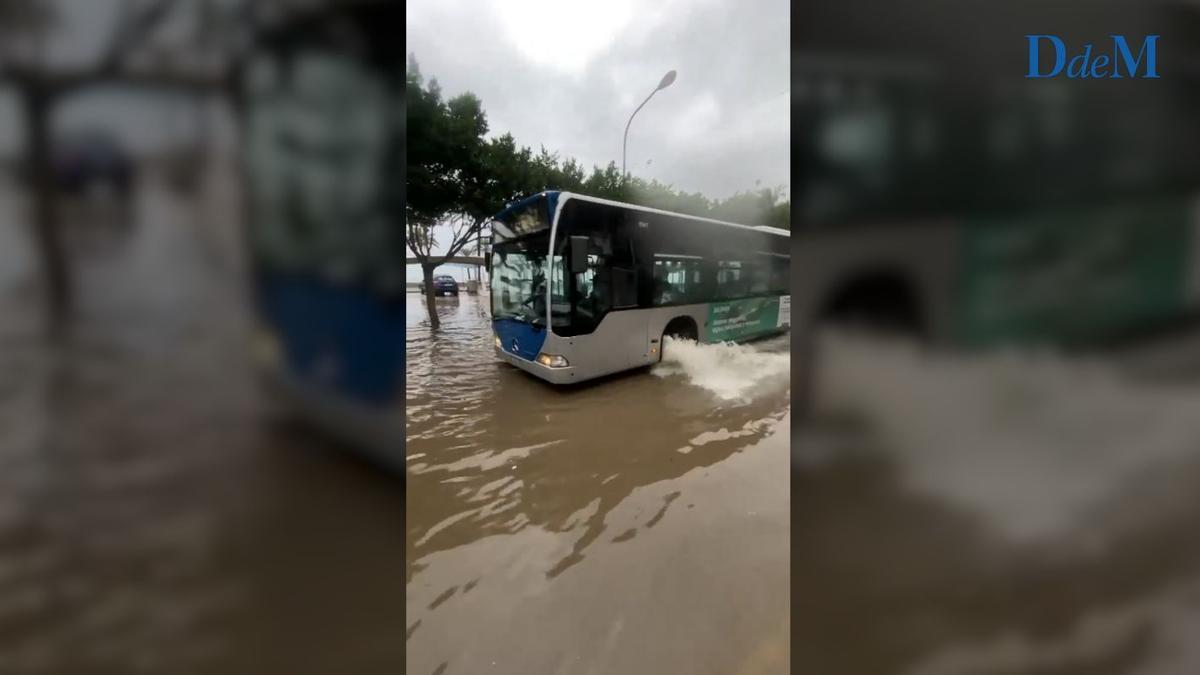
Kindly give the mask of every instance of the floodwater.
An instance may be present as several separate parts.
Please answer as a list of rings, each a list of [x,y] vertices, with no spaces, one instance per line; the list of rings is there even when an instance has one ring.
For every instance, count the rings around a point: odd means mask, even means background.
[[[78,309],[67,336],[47,342],[40,329],[37,278],[30,260],[23,199],[14,189],[0,189],[0,566],[0,674],[123,674],[396,673],[402,668],[403,588],[401,578],[403,486],[302,428],[282,422],[261,394],[249,370],[248,323],[237,269],[224,256],[216,221],[152,183],[139,196],[131,224],[109,210],[68,209],[72,255],[78,264]]]
[[[788,514],[789,360],[786,337],[746,346],[668,345],[664,364],[573,389],[555,389],[494,357],[485,296],[438,299],[442,328],[431,332],[422,298],[414,294],[408,300],[407,459],[407,665],[411,674],[533,673],[738,674],[787,672],[789,619]]]
[[[935,675],[1078,673],[1186,674],[1200,672],[1200,402],[1200,336],[1192,332],[1100,354],[1003,353],[965,357],[924,353],[905,345],[840,338],[826,341],[818,409],[812,423],[797,434],[793,454],[793,658],[806,672]]]
[[[667,366],[563,393],[491,360],[486,312],[476,298],[438,300],[445,329],[431,336],[421,302],[410,300],[408,535],[408,665],[413,673],[701,673],[786,672],[788,660],[799,672],[934,675],[1069,673],[1200,673],[1200,332],[1188,330],[1087,355],[1032,351],[955,355],[839,334],[823,335],[814,415],[792,429],[790,494],[781,484],[789,392],[766,372],[786,363],[772,344],[741,348],[703,347],[678,352]],[[791,618],[780,605],[788,590],[794,592]]]

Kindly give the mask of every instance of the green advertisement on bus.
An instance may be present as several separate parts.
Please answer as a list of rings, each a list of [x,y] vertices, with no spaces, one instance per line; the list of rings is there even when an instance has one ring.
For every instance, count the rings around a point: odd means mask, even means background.
[[[709,307],[707,326],[707,342],[715,342],[736,341],[777,331],[790,324],[790,295],[780,297],[760,297],[711,303]]]
[[[1044,213],[1012,218],[992,218],[968,222],[964,228],[963,284],[960,331],[965,343],[981,346],[1000,343],[1050,341],[1067,343],[1101,338],[1183,313],[1187,301],[1187,278],[1192,246],[1187,204],[1175,201],[1158,202]]]

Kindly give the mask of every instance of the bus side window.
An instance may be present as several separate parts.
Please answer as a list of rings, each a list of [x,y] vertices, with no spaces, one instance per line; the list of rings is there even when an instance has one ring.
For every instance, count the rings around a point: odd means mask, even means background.
[[[766,293],[769,289],[769,278],[770,270],[768,265],[768,261],[760,257],[746,263],[748,269],[743,272],[747,275],[746,291],[751,294],[759,294]]]
[[[790,293],[790,259],[786,257],[773,257],[770,261],[770,291],[785,294]]]
[[[703,261],[697,257],[689,257],[688,259],[674,258],[656,255],[653,264],[653,296],[652,303],[657,306],[686,303],[700,297],[701,291],[700,287]]]
[[[588,268],[584,271],[575,273],[575,292],[577,301],[592,298],[596,295],[595,284],[596,270],[598,266],[598,256],[589,253],[588,258]]]
[[[575,292],[574,305],[580,316],[594,327],[594,322],[610,309],[611,279],[608,267],[604,265],[601,256],[589,253],[588,258],[588,267],[586,271],[575,274]]]
[[[760,253],[757,265],[754,286],[754,292],[759,293],[767,292],[788,294],[790,288],[789,273],[789,258],[778,254]]]
[[[635,268],[613,267],[611,271],[613,294],[613,308],[637,306],[637,274]]]
[[[743,262],[738,260],[718,260],[717,265],[716,297],[720,299],[730,299],[739,297],[745,294],[746,280],[744,275]]]

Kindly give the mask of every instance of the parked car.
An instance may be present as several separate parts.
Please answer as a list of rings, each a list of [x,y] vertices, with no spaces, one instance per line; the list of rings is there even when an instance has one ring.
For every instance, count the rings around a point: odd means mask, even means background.
[[[457,282],[453,277],[446,275],[438,275],[433,277],[433,290],[435,296],[446,295],[458,296],[459,292],[459,288]],[[420,291],[423,295],[425,291],[424,280],[420,285]]]
[[[132,189],[135,176],[133,160],[115,137],[102,131],[90,131],[66,136],[55,143],[52,161],[57,188],[65,193],[75,195],[85,193],[94,186],[107,185],[121,197],[128,197]]]

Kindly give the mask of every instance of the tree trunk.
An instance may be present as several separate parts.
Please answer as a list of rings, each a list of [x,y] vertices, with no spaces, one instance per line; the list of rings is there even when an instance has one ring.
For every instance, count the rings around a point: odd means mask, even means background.
[[[55,179],[52,162],[51,115],[55,98],[53,93],[36,84],[25,89],[23,95],[28,137],[26,161],[30,171],[30,189],[32,193],[32,223],[41,268],[45,280],[48,328],[57,335],[64,327],[73,299],[70,270],[55,202]]]
[[[427,262],[421,264],[423,274],[425,295],[427,308],[431,329],[437,330],[440,326],[440,321],[436,311],[436,299],[435,290],[433,284],[433,275],[436,265]]]

